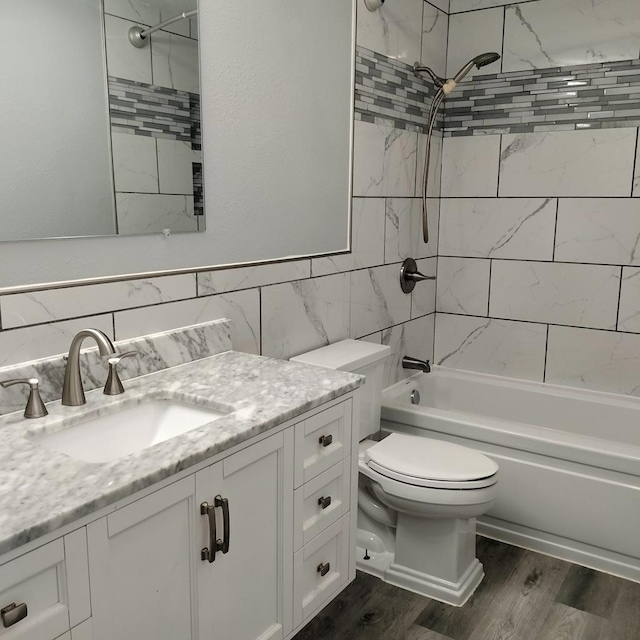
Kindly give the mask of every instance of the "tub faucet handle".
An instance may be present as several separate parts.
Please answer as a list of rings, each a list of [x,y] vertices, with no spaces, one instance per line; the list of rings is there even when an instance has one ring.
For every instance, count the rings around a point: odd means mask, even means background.
[[[40,395],[38,378],[30,378],[28,379],[11,379],[0,382],[0,385],[4,388],[20,384],[27,384],[30,388],[29,396],[27,402],[24,412],[24,417],[30,419],[43,417],[49,414]]]
[[[417,264],[412,258],[406,258],[403,263],[400,270],[400,284],[403,292],[407,294],[412,292],[417,282],[428,280],[435,280],[436,276],[426,275],[418,271]]]

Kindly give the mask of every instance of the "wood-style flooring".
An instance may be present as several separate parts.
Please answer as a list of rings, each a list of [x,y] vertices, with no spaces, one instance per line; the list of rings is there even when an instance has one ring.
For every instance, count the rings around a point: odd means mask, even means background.
[[[484,566],[485,578],[471,599],[461,608],[449,606],[392,586],[363,573],[312,621],[296,635],[294,640],[640,640],[640,584],[628,581],[563,561],[491,540],[478,537],[477,554]]]

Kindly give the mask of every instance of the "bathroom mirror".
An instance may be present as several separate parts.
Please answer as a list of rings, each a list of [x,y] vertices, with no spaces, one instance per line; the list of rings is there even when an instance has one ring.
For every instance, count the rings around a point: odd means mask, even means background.
[[[2,0],[0,14],[0,71],[3,86],[0,95],[0,240],[7,241],[49,238],[203,231],[204,227],[201,144],[197,0]]]
[[[18,67],[32,79],[0,93],[0,113],[11,102],[13,126],[0,126],[0,237],[7,241],[15,218],[30,218],[23,239],[0,244],[0,294],[116,279],[208,270],[225,266],[348,252],[350,239],[355,53],[355,0],[326,0],[322,3],[289,0],[200,2],[197,16],[198,54],[203,131],[202,152],[206,221],[198,215],[197,148],[174,144],[175,137],[161,129],[147,136],[132,134],[124,118],[112,152],[123,160],[114,173],[110,157],[111,127],[106,125],[106,93],[90,102],[89,92],[69,72],[35,75],[34,67],[26,64],[53,28],[66,27],[64,46],[75,47],[75,38],[87,36],[74,12],[70,29],[53,7],[74,8],[89,13],[98,34],[103,14],[107,45],[92,52],[105,83],[107,61],[118,78],[130,73],[125,98],[155,82],[153,74],[162,71],[176,81],[175,67],[159,68],[153,45],[155,36],[171,44],[171,62],[189,57],[173,45],[183,43],[196,33],[194,17],[176,22],[151,35],[151,48],[135,48],[128,39],[129,27],[152,24],[192,8],[175,0],[105,0],[101,10],[98,0],[0,0],[0,29],[7,32],[0,42],[0,67],[15,79]],[[187,184],[191,162],[193,175],[193,211],[199,233],[173,233],[186,228],[167,225],[168,215],[160,215],[133,235],[123,234],[123,224],[116,229],[115,206],[118,199],[150,203],[147,211],[164,214],[154,202],[164,195],[190,203],[189,193],[159,193],[164,176]],[[102,142],[86,134],[70,137],[60,134],[48,147],[35,125],[47,120],[56,126],[63,116],[78,126],[101,109]],[[17,14],[25,4],[37,4],[40,27],[27,29],[17,17],[8,29],[9,5]],[[69,170],[65,186],[52,174],[65,173],[62,155],[70,146],[92,154]],[[169,143],[185,152],[165,163],[160,153]],[[37,81],[49,83],[31,96],[20,94]],[[106,212],[109,230],[97,229],[98,211]],[[123,103],[119,110],[137,121],[135,108]],[[37,198],[48,180],[52,189],[47,201]],[[162,96],[185,91],[188,87],[158,89]],[[86,170],[90,160],[107,171],[100,174]],[[66,228],[52,228],[57,210]],[[141,106],[140,119],[146,124],[149,109]],[[30,111],[34,126],[19,113]],[[135,165],[137,156],[146,157],[146,164]],[[191,222],[189,210],[178,222]],[[7,168],[13,172],[11,181],[2,175]],[[66,92],[54,92],[60,82],[67,88]],[[136,168],[148,166],[151,176]],[[19,147],[23,139],[29,154]],[[73,205],[75,218],[68,225]]]

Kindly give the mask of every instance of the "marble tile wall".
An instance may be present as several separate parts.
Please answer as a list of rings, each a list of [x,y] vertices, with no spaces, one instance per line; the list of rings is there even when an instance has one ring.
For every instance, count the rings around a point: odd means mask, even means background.
[[[468,60],[478,53],[477,45],[482,43],[481,51],[496,51],[502,54],[502,62],[488,72],[507,72],[636,59],[640,50],[640,4],[634,0],[607,0],[603,2],[586,2],[582,0],[527,0],[520,2],[510,2],[506,0],[451,0],[450,9],[449,58],[450,71],[461,60]]]
[[[440,211],[436,307],[435,362],[447,366],[575,386],[640,395],[640,249],[640,203],[634,190],[634,167],[638,162],[637,127],[583,131],[562,131],[444,138]]]
[[[445,366],[640,396],[640,205],[638,199],[638,86],[640,79],[640,4],[635,0],[610,0],[594,3],[577,0],[531,0],[515,3],[498,0],[450,0],[448,75],[481,51],[498,51],[502,60],[461,84],[447,100],[443,146],[436,303],[435,362]]]
[[[356,121],[352,245],[352,253],[255,266],[10,295],[0,295],[0,379],[10,366],[29,360],[48,358],[67,352],[73,335],[82,328],[97,327],[116,340],[134,340],[141,336],[229,317],[233,349],[284,358],[349,337],[391,345],[394,354],[385,371],[385,382],[390,385],[406,374],[399,365],[403,354],[432,359],[435,318],[435,290],[439,192],[438,188],[440,139],[435,147],[434,189],[430,194],[432,243],[424,244],[420,238],[421,211],[415,175],[421,176],[423,159],[417,148],[424,140],[417,127],[394,128],[394,122],[385,120],[375,123]],[[416,257],[420,270],[432,279],[418,285],[410,296],[402,293],[399,284],[399,270],[404,257]],[[143,195],[157,196],[152,187],[164,177],[161,165],[144,177],[149,188]],[[410,49],[419,59],[422,45],[422,30],[417,28]],[[129,1],[112,0],[106,4],[128,10]],[[384,54],[384,43],[369,40],[373,51]],[[167,179],[180,179],[179,173],[169,167]],[[144,147],[130,153],[149,153]],[[422,14],[422,0],[418,0],[418,13]],[[366,10],[360,0],[359,15]],[[136,15],[122,15],[131,21]]]
[[[29,293],[0,296],[0,378],[7,376],[2,372],[21,362],[57,356],[67,351],[73,335],[82,328],[96,327],[118,342],[222,318],[230,318],[233,349],[284,358],[349,337],[391,344],[395,353],[399,349],[431,358],[433,344],[433,317],[435,310],[435,257],[419,259],[419,269],[432,278],[407,295],[401,292],[398,280],[400,264],[398,245],[410,247],[411,224],[395,225],[394,216],[413,216],[420,210],[414,206],[386,216],[384,198],[356,198],[354,205],[362,238],[372,241],[363,245],[356,234],[353,254],[194,274],[188,274]],[[396,365],[386,372],[388,384],[395,382],[404,372]],[[387,233],[395,240],[389,245],[384,245]],[[404,352],[395,354],[394,363],[398,364]]]

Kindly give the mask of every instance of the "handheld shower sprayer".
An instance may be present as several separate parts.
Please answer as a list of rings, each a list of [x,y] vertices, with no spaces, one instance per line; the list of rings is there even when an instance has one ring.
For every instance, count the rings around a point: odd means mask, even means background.
[[[427,193],[430,156],[430,149],[433,130],[439,106],[447,95],[453,91],[461,80],[475,67],[479,69],[500,59],[500,55],[495,52],[487,52],[477,56],[468,62],[450,79],[441,78],[429,67],[420,65],[416,62],[413,67],[414,74],[419,77],[421,73],[427,73],[438,88],[432,102],[429,114],[423,180],[422,203],[422,214],[423,239],[426,244],[429,240],[428,227]]]

